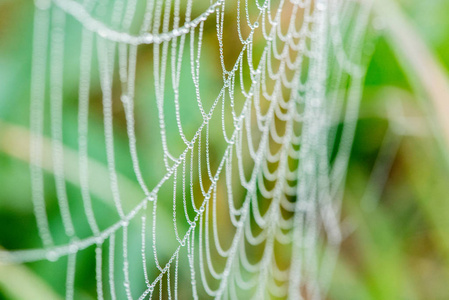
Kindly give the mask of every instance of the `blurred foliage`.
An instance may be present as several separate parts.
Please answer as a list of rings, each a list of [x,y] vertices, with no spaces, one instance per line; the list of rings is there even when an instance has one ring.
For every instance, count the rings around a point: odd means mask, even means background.
[[[416,97],[380,28],[368,71],[357,130],[348,171],[347,184],[342,215],[343,228],[346,235],[328,297],[331,299],[449,299],[449,201],[448,168],[442,151],[432,133],[428,112],[424,107],[430,102]],[[0,1],[0,121],[28,126],[28,114],[33,8],[27,0]],[[31,202],[28,164],[0,150],[0,245],[8,249],[27,248],[39,244]],[[420,35],[434,52],[437,59],[448,70],[449,62],[449,0],[401,0],[401,5]],[[59,270],[64,274],[65,262],[62,258],[51,272],[38,262],[22,268],[12,270],[0,265],[0,299],[12,299],[26,297],[18,283],[25,281],[33,296],[42,295],[43,299],[63,295],[65,276],[54,276]],[[391,168],[385,165],[385,184],[375,185],[383,180],[371,180],[373,168],[389,134],[398,146],[386,155],[391,159]],[[88,272],[92,257],[80,254],[76,277],[77,285],[82,286],[86,296],[95,289],[93,277]],[[51,222],[60,223],[55,191],[51,189],[47,192]],[[126,132],[118,130],[115,142],[118,157],[127,151]],[[101,120],[94,111],[89,121],[98,126],[92,125],[92,140],[101,140]],[[104,144],[91,142],[90,156],[104,163]],[[119,172],[125,177],[133,178],[130,161],[117,159]],[[77,103],[72,95],[64,112],[64,118],[75,123],[76,115],[72,109]],[[77,74],[66,78],[67,94],[76,94],[77,86],[70,83],[78,81]],[[69,147],[77,128],[64,128],[65,138]],[[143,170],[153,181],[160,177],[157,170]],[[0,144],[10,143],[2,135],[5,124],[0,122]],[[150,135],[151,126],[141,126],[141,136]],[[68,193],[80,193],[74,184],[68,184]],[[109,224],[106,213],[100,223]],[[94,205],[99,205],[102,199],[94,198]],[[150,74],[144,74],[148,83],[152,80]],[[151,142],[151,137],[142,142],[148,146]],[[152,165],[144,162],[153,156],[147,155],[142,165]],[[89,235],[88,228],[79,235]],[[64,234],[55,232],[56,239]],[[35,273],[41,274],[42,278],[35,277]],[[76,211],[83,207],[72,207]],[[367,200],[371,205],[364,205]]]
[[[422,99],[414,94],[414,90],[400,66],[387,40],[380,33],[368,70],[361,106],[360,115],[349,166],[345,199],[343,203],[343,228],[347,227],[347,237],[343,243],[339,260],[328,299],[449,299],[449,290],[447,286],[449,279],[449,217],[449,186],[446,182],[449,172],[446,161],[447,149],[440,148],[432,130],[434,116],[430,114],[431,99]],[[421,1],[403,0],[399,2],[414,27],[433,52],[437,60],[446,71],[449,65],[449,2],[444,0]],[[371,180],[377,175],[372,172],[375,164],[382,161],[381,150],[389,134],[399,147],[388,152],[391,168],[386,164],[381,175],[386,180]],[[374,207],[365,205],[366,200],[375,203]]]

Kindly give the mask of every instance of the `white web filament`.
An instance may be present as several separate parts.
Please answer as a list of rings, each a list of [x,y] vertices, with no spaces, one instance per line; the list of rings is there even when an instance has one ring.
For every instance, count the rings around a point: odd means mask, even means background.
[[[215,299],[267,298],[318,299],[325,294],[341,239],[338,226],[341,191],[353,133],[364,70],[361,48],[369,16],[369,2],[345,0],[221,0],[217,1],[181,0],[55,0],[36,2],[31,103],[31,172],[33,203],[42,248],[0,251],[0,261],[22,263],[47,259],[49,266],[67,256],[66,298],[74,299],[81,288],[77,284],[78,254],[83,251],[91,253],[95,264],[91,267],[96,289],[91,292],[99,299]],[[64,105],[70,105],[65,85],[68,51],[78,54],[77,135],[79,194],[67,192],[65,173]],[[46,101],[50,106],[53,173],[64,236],[54,240],[47,213],[42,164]],[[90,119],[95,113],[101,116],[103,154],[110,196],[101,203],[90,190],[96,183],[90,156],[94,126]],[[120,174],[122,164],[117,144],[126,135],[127,160],[138,199],[131,199]],[[335,117],[344,120],[338,143],[333,128]],[[69,27],[78,31],[79,43],[70,43]],[[144,148],[145,141],[151,141],[151,147]],[[79,204],[82,210],[70,210]]]

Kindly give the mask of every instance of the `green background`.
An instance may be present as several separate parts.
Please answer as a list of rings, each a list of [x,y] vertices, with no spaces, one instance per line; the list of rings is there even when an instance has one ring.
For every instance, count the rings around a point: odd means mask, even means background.
[[[449,299],[449,165],[444,141],[439,136],[443,130],[436,120],[432,99],[418,92],[417,83],[409,80],[414,74],[408,74],[398,60],[398,50],[393,48],[388,37],[388,29],[380,24],[371,46],[372,58],[369,63],[358,124],[349,166],[342,213],[342,226],[345,236],[327,299]],[[37,232],[34,221],[31,201],[28,164],[3,151],[13,144],[20,149],[21,145],[2,135],[8,123],[28,127],[29,113],[29,93],[33,8],[28,0],[2,0],[0,4],[0,121],[0,217],[0,245],[9,249],[26,248],[39,244]],[[404,0],[399,2],[402,12],[419,37],[427,44],[434,59],[446,74],[449,64],[449,0]],[[14,299],[25,292],[35,295],[63,295],[65,276],[56,277],[43,264],[36,263],[21,267],[0,266],[0,299]],[[77,282],[84,287],[79,294],[89,299],[88,294],[95,290],[94,283],[88,280],[91,261],[81,255],[77,263]],[[134,178],[129,162],[120,158],[127,150],[127,133],[123,131],[115,138],[118,168],[125,177]],[[76,140],[76,106],[75,95],[64,110],[65,124],[74,123],[65,130],[64,141]],[[102,129],[95,129],[95,123],[101,124],[101,110],[90,115],[92,136],[102,136]],[[48,192],[50,219],[58,214],[55,190]],[[90,155],[104,163],[103,144],[93,142]],[[77,79],[65,76],[66,93],[77,95]],[[386,162],[379,172],[386,182],[373,177],[373,167],[380,162]],[[60,264],[52,271],[65,275],[65,264]],[[68,193],[78,193],[76,186],[68,185]],[[156,172],[150,184],[160,177]],[[211,84],[216,80],[215,75],[210,75]],[[135,192],[130,188],[129,195]],[[149,139],[143,143],[151,144]],[[56,223],[61,220],[49,220]]]

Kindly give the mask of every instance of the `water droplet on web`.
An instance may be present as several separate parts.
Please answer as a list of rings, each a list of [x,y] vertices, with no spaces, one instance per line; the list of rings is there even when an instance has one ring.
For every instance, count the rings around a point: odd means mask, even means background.
[[[121,94],[121,101],[125,104],[127,104],[129,102],[129,98],[128,95],[123,94],[122,96]]]
[[[320,11],[324,10],[326,7],[325,3],[322,1],[318,1],[316,4],[316,9]]]
[[[78,250],[78,246],[74,244],[73,244],[69,246],[69,252],[72,253],[76,253]]]
[[[46,255],[47,260],[51,262],[54,262],[58,260],[59,256],[56,252],[56,251],[51,250],[47,252]]]

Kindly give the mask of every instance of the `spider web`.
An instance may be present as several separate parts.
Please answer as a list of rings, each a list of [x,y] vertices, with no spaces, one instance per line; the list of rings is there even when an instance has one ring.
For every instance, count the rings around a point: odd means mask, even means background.
[[[30,115],[32,201],[42,248],[0,252],[0,261],[19,263],[46,261],[50,269],[56,263],[66,264],[66,299],[74,299],[81,288],[77,275],[77,262],[85,252],[95,258],[92,271],[97,299],[200,298],[268,298],[317,299],[325,294],[342,237],[338,225],[342,188],[354,130],[364,73],[362,47],[369,16],[370,4],[347,0],[260,1],[128,0],[107,1],[103,0],[37,0],[35,13]],[[108,186],[107,198],[102,203],[94,189],[100,174],[91,170],[97,167],[92,159],[91,113],[102,113],[103,150]],[[46,150],[51,150],[51,171],[61,222],[49,220],[44,167]],[[76,139],[65,137],[63,111],[75,92],[78,113]],[[78,198],[68,192],[67,148],[77,148]],[[140,189],[134,194],[127,193],[127,182],[119,171],[123,163],[132,167],[133,181]],[[117,141],[124,133],[128,144],[127,157],[124,163],[118,159]],[[67,91],[65,79],[74,73],[79,77],[78,91]],[[49,139],[44,138],[46,122],[50,125]],[[73,212],[74,203],[80,203],[82,211]],[[54,239],[56,229],[63,232],[62,237]]]

